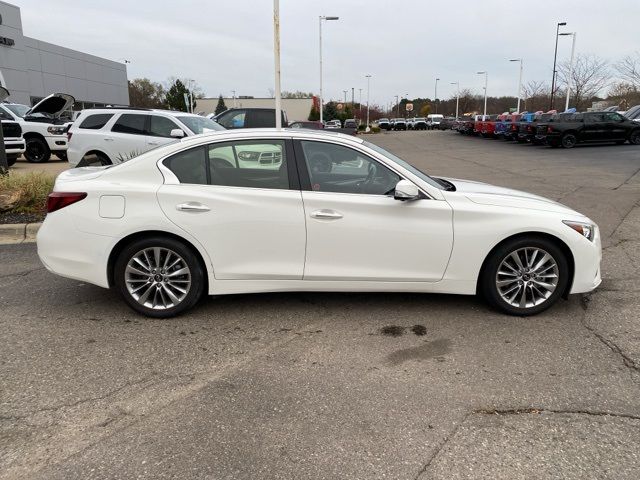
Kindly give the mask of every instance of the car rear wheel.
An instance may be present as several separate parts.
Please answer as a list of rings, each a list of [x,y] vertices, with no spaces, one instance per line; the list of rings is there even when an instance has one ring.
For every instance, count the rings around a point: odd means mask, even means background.
[[[49,161],[51,154],[50,150],[47,144],[43,139],[35,137],[31,137],[26,139],[25,150],[24,156],[28,162],[33,163],[43,163]]]
[[[631,132],[629,139],[630,143],[636,145],[640,145],[640,128],[639,130],[635,130]]]
[[[153,237],[136,241],[125,247],[116,260],[114,271],[114,282],[117,289],[127,304],[136,311],[149,317],[166,318],[177,315],[193,307],[203,294],[205,282],[203,269],[193,251],[180,241],[166,237]]]
[[[569,266],[566,256],[555,243],[545,238],[532,236],[518,238],[507,242],[495,249],[486,260],[480,279],[480,291],[491,306],[511,315],[527,316],[539,313],[553,305],[564,292],[569,282]]]
[[[563,148],[573,148],[577,143],[577,138],[574,134],[568,133],[562,136],[561,140],[561,144]]]

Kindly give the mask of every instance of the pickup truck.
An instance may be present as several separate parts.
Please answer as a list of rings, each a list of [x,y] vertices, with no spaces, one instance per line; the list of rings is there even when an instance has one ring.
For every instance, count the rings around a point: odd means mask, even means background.
[[[9,167],[13,165],[19,156],[25,152],[25,143],[22,137],[22,130],[20,124],[12,119],[13,118],[0,109],[0,125],[2,129],[4,142],[4,146],[7,159],[7,163]],[[9,92],[5,88],[0,86],[0,102],[9,96]]]
[[[391,129],[391,125],[389,119],[387,118],[382,118],[377,121],[379,128],[386,130],[390,130]]]
[[[613,142],[621,145],[627,141],[635,145],[640,145],[640,125],[616,112],[600,112],[569,113],[560,114],[553,118],[547,123],[539,125],[537,130],[539,135],[544,135],[545,142],[552,147],[572,148],[579,143],[594,142]]]
[[[533,113],[527,113],[522,116],[518,125],[517,141],[520,143],[525,143],[530,142],[534,144],[540,144],[536,139],[536,131],[538,123],[548,122],[554,113],[550,112],[544,113],[541,111]]]
[[[488,115],[484,121],[482,122],[481,135],[486,138],[495,138],[495,127],[498,120],[498,115]]]
[[[227,129],[252,128],[275,128],[275,109],[269,108],[231,108],[220,113],[214,116],[209,115],[206,117],[210,118]],[[286,112],[281,111],[282,121],[282,126],[288,125]]]
[[[510,114],[506,112],[498,116],[495,124],[494,131],[494,135],[500,138],[502,137],[507,127],[508,120],[509,122]]]
[[[503,140],[510,141],[516,140],[519,132],[519,124],[522,114],[512,114],[508,116],[505,122],[505,127],[502,136]]]

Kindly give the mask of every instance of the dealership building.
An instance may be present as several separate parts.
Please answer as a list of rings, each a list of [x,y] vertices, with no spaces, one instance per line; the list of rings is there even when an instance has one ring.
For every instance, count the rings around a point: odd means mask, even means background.
[[[28,37],[23,34],[20,8],[0,0],[0,84],[9,90],[10,96],[8,100],[32,106],[45,96],[54,93],[68,93],[76,99],[75,109],[79,109],[110,104],[129,105],[126,64],[124,64]]]

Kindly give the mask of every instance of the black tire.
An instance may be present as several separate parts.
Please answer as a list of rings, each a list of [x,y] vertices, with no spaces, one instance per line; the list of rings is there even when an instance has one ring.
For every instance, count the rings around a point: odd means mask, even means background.
[[[632,131],[629,137],[629,142],[634,145],[640,145],[640,128],[636,130]]]
[[[575,134],[570,133],[566,133],[562,136],[561,140],[561,144],[563,148],[574,148],[577,143],[577,138]]]
[[[65,151],[63,152],[55,152],[56,157],[60,160],[63,161],[68,161],[67,152]]]
[[[490,306],[510,315],[525,316],[535,315],[551,307],[563,294],[570,280],[569,275],[570,270],[568,260],[560,247],[554,242],[544,237],[532,235],[527,237],[514,238],[501,244],[490,253],[485,261],[479,280],[478,291],[484,298]],[[523,308],[510,304],[501,295],[496,284],[498,277],[498,270],[503,261],[512,253],[524,248],[539,249],[550,255],[557,265],[557,283],[555,289],[545,300],[538,304]],[[527,299],[527,293],[524,298]]]
[[[17,157],[15,156],[7,156],[7,163],[9,167],[13,166],[16,162],[17,161]]]
[[[30,137],[26,139],[26,149],[24,155],[25,159],[31,163],[44,163],[49,161],[51,154],[51,152],[45,140],[37,137]]]
[[[205,273],[196,255],[187,245],[182,242],[172,238],[160,236],[153,236],[148,238],[137,240],[126,246],[120,253],[114,265],[114,286],[128,305],[137,312],[149,317],[158,318],[169,318],[180,314],[193,307],[203,295],[205,284]],[[176,305],[160,309],[156,309],[142,304],[129,292],[126,282],[125,271],[130,260],[137,254],[143,250],[155,247],[170,250],[181,257],[189,270],[191,283],[184,298]],[[161,290],[159,284],[157,289]]]

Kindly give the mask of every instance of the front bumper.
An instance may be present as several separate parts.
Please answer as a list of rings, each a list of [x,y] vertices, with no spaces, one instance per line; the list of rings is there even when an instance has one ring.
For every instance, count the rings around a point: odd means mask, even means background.
[[[574,259],[574,274],[573,283],[570,292],[572,294],[590,292],[599,286],[601,282],[601,268],[602,252],[600,232],[596,225],[595,236],[593,242],[579,236],[570,246]]]
[[[68,148],[67,135],[50,135],[45,137],[45,139],[50,150],[54,152],[66,151]]]
[[[22,140],[17,140],[5,139],[5,150],[7,155],[22,155],[25,151],[25,142]]]

